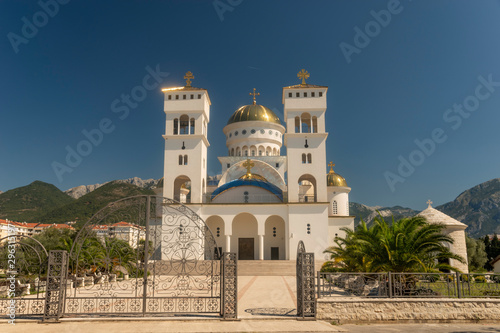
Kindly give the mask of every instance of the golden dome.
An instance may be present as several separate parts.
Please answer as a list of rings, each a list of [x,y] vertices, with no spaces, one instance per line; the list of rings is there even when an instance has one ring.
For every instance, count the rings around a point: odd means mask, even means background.
[[[245,121],[263,121],[276,123],[281,124],[280,120],[276,114],[268,108],[264,106],[256,104],[249,105],[243,106],[236,110],[228,121],[227,123],[228,125],[233,123]]]
[[[346,180],[340,175],[334,172],[333,169],[334,164],[330,162],[329,167],[330,165],[330,170],[328,174],[327,175],[327,186],[338,186],[347,187]]]
[[[267,182],[267,179],[260,175],[256,174],[247,173],[239,178],[240,179],[246,180],[247,179],[252,179],[256,180],[265,181]]]

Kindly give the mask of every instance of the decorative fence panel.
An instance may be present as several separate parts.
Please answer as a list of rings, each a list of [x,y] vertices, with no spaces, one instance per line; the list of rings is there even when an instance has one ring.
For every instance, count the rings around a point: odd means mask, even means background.
[[[305,252],[305,246],[301,240],[298,245],[297,253],[296,270],[297,303],[297,316],[303,319],[316,317],[316,304],[315,281],[315,266],[314,253],[309,253]]]
[[[339,273],[317,272],[317,297],[370,297],[395,298],[500,298],[500,274],[493,274],[433,273]]]

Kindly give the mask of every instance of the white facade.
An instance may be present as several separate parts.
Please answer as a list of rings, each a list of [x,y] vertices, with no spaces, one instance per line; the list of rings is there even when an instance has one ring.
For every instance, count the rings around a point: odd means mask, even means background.
[[[240,260],[295,260],[298,242],[303,241],[308,252],[314,252],[318,261],[328,259],[323,252],[327,247],[332,246],[335,235],[342,236],[341,227],[354,227],[354,217],[349,215],[349,188],[342,177],[331,170],[326,175],[326,140],[329,134],[325,132],[327,87],[304,84],[283,88],[284,119],[279,119],[270,109],[256,103],[254,94],[254,103],[239,108],[232,114],[228,112],[228,122],[223,131],[226,137],[227,156],[218,157],[221,164],[221,175],[217,177],[218,182],[208,184],[206,166],[208,142],[207,135],[210,112],[210,100],[206,89],[192,88],[189,81],[185,87],[163,89],[165,96],[164,110],[166,114],[165,149],[165,162],[163,188],[163,195],[183,202],[204,219],[214,236],[221,251],[236,252]],[[284,143],[287,149],[287,155],[281,155],[281,149]]]

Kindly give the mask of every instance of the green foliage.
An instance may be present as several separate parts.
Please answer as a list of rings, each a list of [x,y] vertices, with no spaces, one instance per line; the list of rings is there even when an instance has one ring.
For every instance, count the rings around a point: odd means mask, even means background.
[[[470,272],[481,270],[484,266],[488,260],[487,255],[485,249],[485,245],[483,241],[479,239],[473,239],[466,235],[466,241],[468,261],[468,267]]]
[[[323,264],[320,270],[322,272],[341,272],[342,270],[342,268],[335,265],[334,262],[328,261],[324,263]]]
[[[446,245],[454,243],[452,238],[442,234],[444,225],[430,224],[422,217],[404,218],[389,224],[380,216],[374,220],[373,224],[369,228],[363,220],[354,231],[347,227],[342,229],[346,234],[346,238],[336,237],[334,241],[336,245],[329,248],[324,252],[330,254],[334,263],[344,271],[353,272],[435,272],[439,270],[450,270],[457,271],[458,269],[447,264],[448,259],[454,259],[460,262],[465,262],[463,258],[450,252]]]
[[[485,247],[485,251],[487,255],[487,262],[484,267],[490,272],[493,268],[490,263],[493,259],[495,259],[499,254],[500,256],[500,240],[498,239],[498,235],[495,233],[491,241],[490,242],[490,238],[487,234],[483,240]]]
[[[29,185],[10,190],[4,193],[0,194],[0,218],[23,222],[39,222],[38,217],[60,207],[69,204],[75,200],[63,192],[53,185],[39,181],[35,181]],[[61,221],[66,222],[67,220]]]
[[[474,278],[474,282],[479,283],[486,283],[486,279],[485,276],[481,275],[475,275]]]

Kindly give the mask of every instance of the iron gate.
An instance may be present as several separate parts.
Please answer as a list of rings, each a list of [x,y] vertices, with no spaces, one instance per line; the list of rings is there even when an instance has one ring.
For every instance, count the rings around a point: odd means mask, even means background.
[[[221,255],[211,232],[200,217],[189,208],[173,200],[155,196],[136,196],[117,201],[105,207],[92,217],[80,230],[74,242],[68,260],[67,279],[63,285],[64,291],[61,313],[71,316],[84,315],[143,315],[203,313],[224,314],[225,318],[236,317],[236,311],[223,312],[224,307],[221,303]],[[228,279],[230,284],[235,283],[234,279]]]
[[[6,237],[0,238],[0,270],[2,273],[0,280],[0,313],[10,319],[37,317],[42,316],[44,312],[44,307],[46,283],[45,273],[46,274],[48,254],[44,246],[38,240],[26,235],[17,235],[13,234]]]
[[[299,241],[297,250],[296,269],[297,304],[297,316],[303,319],[310,318],[312,319],[316,317],[315,269],[314,262],[315,264],[314,253],[307,253],[303,242]]]

